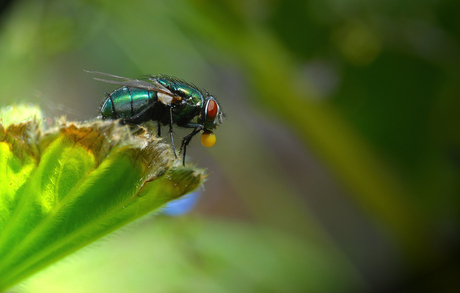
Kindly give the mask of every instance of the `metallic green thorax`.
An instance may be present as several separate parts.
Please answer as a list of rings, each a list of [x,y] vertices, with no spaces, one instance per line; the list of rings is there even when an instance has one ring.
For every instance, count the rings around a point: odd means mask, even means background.
[[[196,88],[190,85],[175,79],[165,78],[159,78],[158,81],[163,85],[174,93],[182,97],[183,99],[182,103],[176,105],[173,109],[173,118],[176,123],[180,125],[182,121],[188,120],[189,121],[194,117],[199,115],[203,104],[204,98],[202,93]]]

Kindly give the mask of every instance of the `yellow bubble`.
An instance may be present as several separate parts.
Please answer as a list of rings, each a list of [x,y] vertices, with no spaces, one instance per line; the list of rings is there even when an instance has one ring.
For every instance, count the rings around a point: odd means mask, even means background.
[[[216,142],[216,136],[211,132],[204,132],[201,136],[201,143],[206,147],[212,147]]]

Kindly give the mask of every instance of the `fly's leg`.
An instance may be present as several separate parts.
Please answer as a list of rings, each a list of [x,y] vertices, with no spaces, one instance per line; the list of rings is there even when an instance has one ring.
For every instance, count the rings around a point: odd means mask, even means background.
[[[138,119],[146,112],[155,106],[156,102],[152,102],[144,109],[135,115],[129,118],[123,119],[121,121],[122,124],[139,124],[146,121],[136,120]]]
[[[169,106],[170,112],[170,117],[169,130],[171,141],[171,143],[174,155],[177,160],[177,155],[176,153],[174,141],[173,136],[173,131],[172,127],[173,123],[172,108],[173,107]]]
[[[157,136],[160,137],[161,137],[161,123],[159,120],[157,123],[157,128],[158,126],[157,131]]]
[[[183,165],[185,166],[186,147],[194,136],[198,133],[204,129],[204,126],[200,124],[193,123],[189,123],[185,125],[182,127],[191,128],[195,128],[193,131],[182,139],[181,147],[179,152],[182,153],[182,149],[183,151]]]

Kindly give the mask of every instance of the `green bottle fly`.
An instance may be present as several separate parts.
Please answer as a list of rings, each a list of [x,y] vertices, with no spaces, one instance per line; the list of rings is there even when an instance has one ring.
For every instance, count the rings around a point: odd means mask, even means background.
[[[107,95],[102,104],[100,111],[102,119],[119,119],[122,124],[138,125],[148,121],[158,121],[158,135],[161,136],[161,125],[169,125],[169,130],[173,150],[176,157],[173,135],[173,125],[185,128],[193,128],[193,131],[182,139],[180,152],[183,148],[183,163],[185,164],[186,148],[192,138],[199,132],[204,131],[201,140],[204,145],[209,147],[215,144],[215,136],[212,131],[223,122],[223,113],[220,106],[215,97],[191,84],[177,78],[165,75],[149,76],[145,79],[132,79],[94,71],[88,72],[113,78],[113,80],[94,78],[97,80],[122,86],[116,89]]]

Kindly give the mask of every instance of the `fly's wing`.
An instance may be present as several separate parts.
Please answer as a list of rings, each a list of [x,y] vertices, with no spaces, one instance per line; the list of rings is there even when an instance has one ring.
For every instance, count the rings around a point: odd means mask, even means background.
[[[94,71],[90,71],[84,70],[89,73],[97,74],[115,79],[121,79],[119,80],[113,80],[98,78],[93,78],[96,80],[108,83],[124,86],[137,88],[154,91],[159,92],[171,96],[176,99],[180,100],[180,97],[172,93],[169,89],[165,87],[157,81],[153,79],[149,79],[153,82],[149,82],[142,80],[136,79],[132,79],[105,73]]]

